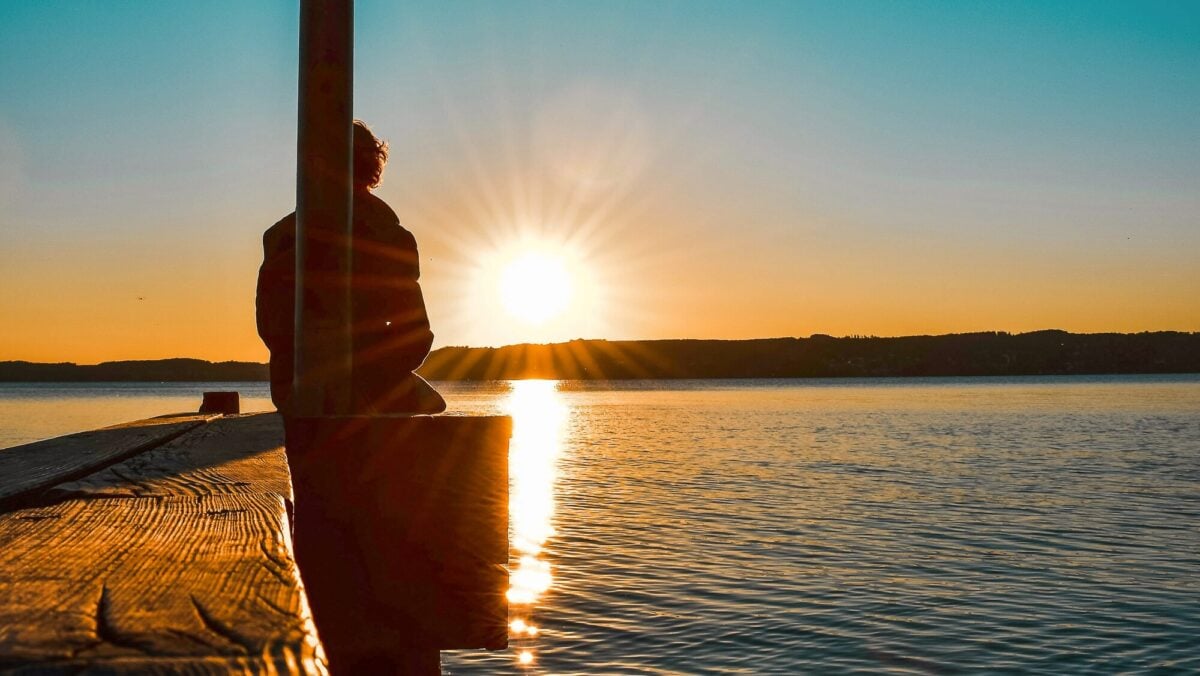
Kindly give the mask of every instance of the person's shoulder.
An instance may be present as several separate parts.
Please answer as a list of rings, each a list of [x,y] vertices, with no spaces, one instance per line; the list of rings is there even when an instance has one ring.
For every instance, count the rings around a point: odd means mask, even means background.
[[[263,239],[264,247],[268,250],[274,250],[280,247],[288,246],[290,242],[294,241],[296,226],[296,216],[294,212],[287,215],[270,227],[264,232]]]
[[[266,233],[277,233],[295,230],[296,214],[292,212],[282,218],[267,229]]]
[[[404,240],[415,246],[415,239],[411,232],[404,228],[394,210],[382,199],[371,193],[367,192],[356,196],[355,208],[363,208],[369,212],[369,216],[376,225],[387,225],[389,230],[395,228],[394,234],[398,234]]]
[[[366,211],[375,222],[384,222],[399,225],[399,218],[391,207],[383,200],[377,196],[369,192],[362,192],[355,195],[355,207]]]

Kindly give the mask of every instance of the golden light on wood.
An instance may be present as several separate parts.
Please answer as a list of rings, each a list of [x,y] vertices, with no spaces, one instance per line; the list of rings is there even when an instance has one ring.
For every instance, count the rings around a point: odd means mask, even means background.
[[[279,418],[272,414],[221,417],[188,415],[146,420],[3,450],[0,461],[0,499],[9,498],[0,519],[0,662],[6,670],[34,672],[181,673],[191,672],[329,674],[293,556],[288,505],[293,499]],[[6,510],[34,490],[37,506]],[[119,461],[96,472],[98,465]]]

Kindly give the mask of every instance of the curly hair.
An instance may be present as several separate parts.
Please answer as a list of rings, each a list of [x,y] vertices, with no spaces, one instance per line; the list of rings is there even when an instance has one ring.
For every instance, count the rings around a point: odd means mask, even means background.
[[[353,124],[353,182],[356,189],[362,189],[371,190],[380,185],[384,168],[388,158],[388,144],[376,137],[365,123],[360,120],[355,120]]]

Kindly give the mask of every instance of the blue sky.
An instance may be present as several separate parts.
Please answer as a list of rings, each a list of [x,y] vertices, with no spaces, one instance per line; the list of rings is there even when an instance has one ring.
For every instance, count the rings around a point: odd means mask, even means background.
[[[737,337],[852,333],[895,334],[1055,327],[1084,331],[1200,328],[1200,4],[1192,2],[441,3],[431,6],[358,0],[355,111],[393,144],[393,160],[380,192],[421,241],[427,298],[440,344],[482,344],[567,338]],[[0,313],[22,328],[0,341],[0,357],[90,360],[138,356],[264,357],[253,328],[253,288],[261,231],[293,206],[297,8],[294,2],[17,2],[0,2],[0,280],[6,288]],[[479,319],[479,269],[512,241],[532,239],[578,250],[596,297],[551,328]]]

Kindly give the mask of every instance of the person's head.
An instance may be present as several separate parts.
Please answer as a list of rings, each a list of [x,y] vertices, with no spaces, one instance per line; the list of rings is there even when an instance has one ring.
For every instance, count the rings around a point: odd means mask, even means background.
[[[388,156],[388,144],[375,136],[364,122],[356,119],[353,124],[353,182],[355,190],[370,191],[381,183],[382,175]]]

